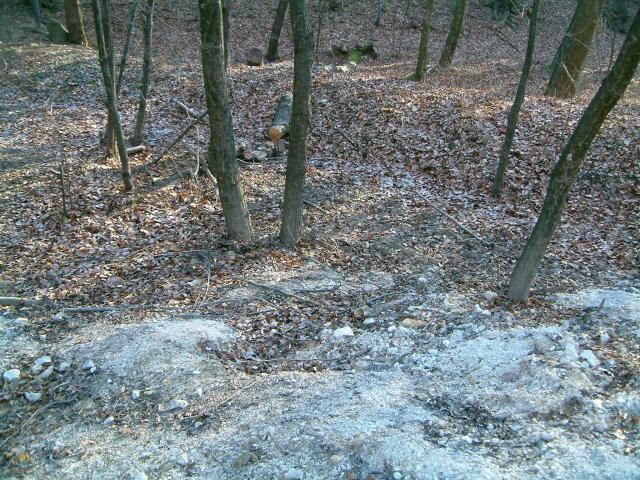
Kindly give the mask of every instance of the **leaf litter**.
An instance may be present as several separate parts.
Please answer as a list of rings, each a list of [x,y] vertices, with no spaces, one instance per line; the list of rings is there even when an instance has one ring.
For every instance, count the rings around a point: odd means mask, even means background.
[[[522,307],[482,297],[487,290],[501,294],[543,198],[550,168],[605,71],[611,33],[599,33],[579,97],[569,102],[544,98],[545,69],[571,12],[563,2],[545,7],[538,53],[501,203],[488,199],[489,187],[519,70],[519,56],[496,36],[486,36],[491,10],[473,4],[453,69],[432,73],[422,85],[402,80],[412,67],[420,9],[390,9],[378,31],[354,4],[326,15],[314,80],[314,114],[307,175],[305,230],[299,251],[282,251],[275,242],[284,180],[283,162],[241,163],[241,176],[249,199],[257,240],[242,245],[225,240],[221,212],[209,182],[201,179],[162,180],[196,163],[188,150],[178,145],[162,163],[136,176],[137,193],[123,196],[116,164],[103,160],[98,139],[106,119],[95,53],[92,49],[46,44],[25,29],[13,28],[0,46],[4,63],[0,241],[2,294],[50,297],[55,311],[7,311],[2,321],[2,365],[22,371],[17,387],[5,383],[0,404],[4,469],[12,476],[84,478],[94,471],[105,477],[160,478],[292,478],[304,471],[307,478],[636,478],[638,474],[638,318],[628,314],[638,304],[639,182],[638,82],[633,83],[594,143],[528,303]],[[158,59],[146,143],[152,150],[131,158],[134,167],[148,162],[189,120],[174,99],[199,112],[204,106],[197,46],[197,11],[187,4],[158,5]],[[289,25],[283,30],[282,62],[257,69],[241,65],[246,46],[261,46],[269,31],[261,2],[245,2],[233,15],[231,84],[236,137],[259,150],[280,91],[291,88],[292,64]],[[349,45],[372,39],[381,55],[346,74],[333,72],[327,51],[333,43]],[[139,43],[134,45],[121,105],[125,127],[131,126],[136,104]],[[435,15],[433,52],[437,52],[446,35],[448,15],[443,1]],[[430,206],[430,201],[494,246],[484,246]],[[54,373],[45,379],[32,366],[41,355],[52,355]],[[69,214],[64,218],[58,174],[65,168]],[[113,307],[113,311],[71,313],[71,307]],[[520,45],[526,32],[521,28],[503,33]],[[28,402],[23,393],[36,389],[44,394],[40,402]],[[356,335],[337,339],[334,331],[349,326]],[[209,130],[200,126],[202,156]],[[186,141],[194,149],[200,140],[193,132]]]

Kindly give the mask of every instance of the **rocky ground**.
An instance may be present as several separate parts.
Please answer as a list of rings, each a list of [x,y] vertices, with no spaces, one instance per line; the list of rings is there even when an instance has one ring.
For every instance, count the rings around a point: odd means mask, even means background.
[[[362,1],[327,14],[320,59],[314,70],[315,110],[308,171],[304,237],[297,252],[281,250],[276,241],[284,172],[282,158],[264,158],[264,133],[279,93],[290,87],[292,68],[288,26],[283,37],[283,62],[253,69],[236,62],[230,72],[236,135],[248,152],[241,166],[257,239],[238,245],[224,239],[221,211],[208,181],[174,175],[195,162],[188,148],[178,147],[148,173],[136,175],[137,192],[123,195],[116,164],[102,158],[99,136],[105,117],[94,49],[51,44],[9,2],[0,6],[1,113],[0,148],[0,295],[45,296],[51,302],[44,308],[3,309],[0,319],[0,445],[2,478],[115,478],[326,479],[640,479],[640,382],[639,177],[638,82],[634,82],[597,137],[528,303],[514,306],[503,297],[509,274],[535,219],[553,161],[606,70],[610,47],[622,41],[607,31],[599,32],[578,97],[568,103],[543,97],[546,68],[571,13],[570,2],[547,3],[542,12],[541,41],[504,196],[498,203],[487,195],[521,61],[509,43],[523,45],[527,28],[494,30],[490,11],[474,1],[454,68],[432,72],[422,85],[406,81],[417,46],[416,11],[387,11],[380,29],[372,29]],[[165,147],[188,120],[174,100],[198,110],[203,107],[194,9],[185,2],[159,2],[157,70],[146,142],[151,150],[131,159],[137,167]],[[233,18],[232,59],[240,63],[247,47],[262,46],[269,23],[253,29],[265,5],[246,1]],[[354,71],[337,72],[325,51],[332,43],[353,44],[374,40],[381,58],[368,59]],[[128,130],[137,99],[138,38],[122,95],[123,119]],[[446,36],[447,9],[439,2],[433,41],[434,57]],[[185,140],[192,150],[206,147],[206,125]],[[65,168],[67,215],[63,214],[58,170]]]

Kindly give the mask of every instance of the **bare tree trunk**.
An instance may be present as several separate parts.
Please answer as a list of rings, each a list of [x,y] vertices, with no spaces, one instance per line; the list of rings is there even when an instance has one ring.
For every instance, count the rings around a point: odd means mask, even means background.
[[[557,51],[552,67],[552,74],[545,93],[546,95],[564,98],[572,97],[576,94],[578,80],[583,68],[583,64],[590,49],[594,33],[599,22],[605,0],[578,0],[570,25]]]
[[[446,40],[439,62],[440,67],[447,67],[451,65],[460,36],[462,32],[467,0],[455,0],[452,19],[449,33]]]
[[[143,66],[141,85],[140,99],[136,117],[136,121],[132,143],[139,146],[143,140],[143,132],[145,116],[146,112],[147,100],[150,88],[152,72],[152,44],[153,22],[153,12],[155,0],[147,0],[144,21],[144,43]]]
[[[424,5],[424,13],[421,30],[421,35],[418,55],[415,75],[415,79],[418,83],[423,80],[428,60],[428,50],[431,28],[431,22],[434,6],[434,0],[425,0]]]
[[[126,148],[126,144],[118,112],[116,89],[114,73],[115,71],[111,27],[111,7],[110,0],[92,0],[92,4],[98,48],[99,57],[106,93],[109,122],[113,127],[113,133],[117,147],[116,151],[121,163],[121,172],[125,191],[133,190],[133,183]]]
[[[540,0],[534,0],[531,11],[527,49],[522,71],[513,105],[509,114],[505,139],[500,154],[499,161],[492,189],[492,196],[499,197],[502,193],[504,182],[504,177],[512,147],[517,125],[520,110],[525,98],[526,88],[531,68],[535,46],[538,12]]]
[[[67,37],[71,43],[83,45],[87,45],[87,40],[84,28],[84,23],[79,0],[64,0],[66,24],[69,36]]]
[[[313,44],[312,29],[306,0],[290,0],[291,15],[295,56],[294,61],[294,75],[292,117],[290,129],[290,140],[286,174],[282,221],[280,232],[280,240],[285,246],[294,247],[300,237],[303,219],[303,198],[306,166],[307,144],[307,139],[310,128],[310,116],[311,74],[313,62]]]
[[[581,164],[604,120],[617,103],[632,79],[640,60],[640,10],[636,15],[615,63],[581,118],[552,172],[547,192],[540,215],[523,251],[517,262],[511,277],[508,293],[510,299],[521,301],[527,298],[532,281],[561,218],[571,188],[579,171]]]
[[[382,0],[376,0],[376,15],[374,23],[375,26],[380,26],[382,10]]]
[[[322,2],[318,5],[319,11],[317,29],[315,45],[316,49],[316,62],[318,59],[319,55],[320,41],[322,29],[322,25],[324,16],[326,10],[326,6],[327,0],[322,0]]]
[[[273,62],[279,59],[279,54],[278,49],[280,36],[289,2],[289,0],[279,0],[274,18],[270,37],[267,50],[265,57],[268,62]]]
[[[124,77],[124,74],[133,33],[135,22],[136,14],[139,6],[140,0],[134,0],[130,8],[127,32],[126,38],[121,57],[120,59],[119,70],[116,86],[116,92],[119,97]]]
[[[217,180],[227,233],[231,239],[249,240],[252,235],[252,228],[246,201],[238,174],[238,166],[235,154],[234,134],[229,104],[225,61],[223,16],[221,0],[199,0],[202,66],[207,104],[211,124],[208,154],[208,165]]]

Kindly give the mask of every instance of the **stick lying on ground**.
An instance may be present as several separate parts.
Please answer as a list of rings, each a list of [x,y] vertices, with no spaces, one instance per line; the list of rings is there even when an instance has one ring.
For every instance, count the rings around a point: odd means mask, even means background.
[[[6,306],[21,307],[29,307],[50,305],[50,300],[46,298],[39,299],[33,298],[11,297],[0,297],[0,305]]]
[[[459,228],[473,237],[478,240],[485,245],[489,247],[493,247],[493,243],[485,240],[459,222],[452,216],[442,209],[434,204],[421,193],[417,192],[418,196],[419,196],[430,206],[439,213],[443,215],[456,224]]]

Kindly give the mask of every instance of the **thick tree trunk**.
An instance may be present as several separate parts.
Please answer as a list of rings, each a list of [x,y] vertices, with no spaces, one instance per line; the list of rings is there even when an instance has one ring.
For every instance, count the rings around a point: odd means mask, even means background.
[[[136,118],[136,122],[132,142],[135,146],[141,144],[143,140],[143,132],[145,116],[146,112],[147,100],[150,88],[152,72],[152,44],[153,22],[153,12],[155,0],[147,0],[145,13],[143,30],[144,34],[144,43],[143,66],[141,85],[140,99]]]
[[[447,67],[451,65],[463,27],[464,18],[466,9],[466,0],[455,0],[452,19],[449,33],[446,40],[439,62],[440,67]]]
[[[609,112],[617,103],[632,79],[640,60],[640,12],[638,12],[632,24],[612,70],[605,79],[580,120],[552,172],[544,203],[537,222],[518,261],[512,274],[508,292],[508,298],[520,301],[527,298],[532,281],[559,222],[571,188],[579,171],[582,162],[593,140]]]
[[[513,105],[509,114],[506,133],[504,143],[500,153],[500,157],[492,190],[492,195],[497,198],[501,195],[504,183],[504,176],[507,166],[516,130],[520,110],[525,98],[526,88],[531,68],[535,44],[538,12],[540,0],[534,0],[531,11],[527,49],[521,75]]]
[[[115,71],[111,27],[111,7],[110,0],[92,0],[99,59],[107,98],[107,105],[109,121],[111,125],[116,145],[116,151],[121,163],[121,172],[125,191],[133,190],[133,183],[126,149],[126,144],[118,112],[115,78],[114,73]]]
[[[273,62],[279,59],[279,54],[278,49],[280,36],[289,2],[289,0],[279,0],[274,18],[270,37],[267,50],[265,57],[268,62]]]
[[[578,0],[571,23],[556,53],[552,67],[552,73],[545,94],[561,98],[570,98],[575,95],[579,78],[582,71],[584,62],[590,49],[594,33],[599,22],[605,0]]]
[[[79,0],[65,0],[64,2],[66,23],[68,34],[68,38],[71,43],[83,45],[87,45],[87,40],[84,28],[84,23]]]
[[[118,76],[116,86],[116,94],[119,96],[124,77],[124,74],[133,33],[137,11],[139,6],[140,0],[134,0],[130,8],[127,33],[125,42],[120,60]]]
[[[228,236],[234,239],[249,240],[253,234],[246,201],[238,174],[238,166],[235,154],[235,146],[232,119],[229,106],[225,60],[223,17],[221,0],[199,0],[201,45],[201,51],[203,74],[207,104],[211,124],[208,157],[209,168],[217,179],[221,203]]]
[[[422,22],[420,43],[415,74],[415,80],[419,82],[423,80],[428,60],[428,50],[431,28],[431,22],[434,6],[434,0],[425,0],[424,5],[424,14]]]
[[[303,218],[303,198],[306,166],[307,144],[307,139],[310,128],[310,116],[311,74],[313,62],[313,44],[312,29],[306,0],[290,0],[290,13],[293,33],[294,51],[294,71],[292,117],[290,132],[290,140],[286,174],[282,221],[280,232],[280,240],[285,246],[294,247],[300,237]]]

